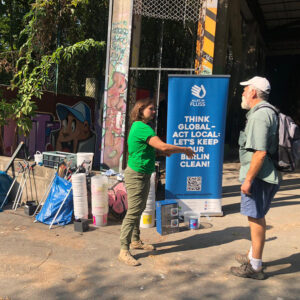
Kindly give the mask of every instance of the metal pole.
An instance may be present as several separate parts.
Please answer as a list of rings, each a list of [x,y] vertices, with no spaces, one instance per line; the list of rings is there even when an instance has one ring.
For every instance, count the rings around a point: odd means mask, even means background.
[[[34,216],[35,216],[37,212],[41,205],[43,205],[45,201],[46,200],[51,188],[55,178],[56,174],[55,172],[54,175],[44,194],[35,211],[33,215]]]
[[[27,173],[24,181],[20,192],[18,196],[17,202],[15,204],[14,210],[16,210],[19,204],[22,197],[23,190],[27,181],[29,174],[30,170],[29,172],[29,167],[28,169],[28,173]]]
[[[113,0],[109,0],[109,8],[108,25],[107,40],[106,59],[105,81],[104,88],[104,105],[107,101],[107,94],[109,81],[108,77],[109,73],[110,57],[110,52],[111,36],[112,18]]]
[[[108,76],[109,76],[110,56],[111,33],[112,23],[112,21],[113,0],[109,0],[109,10],[108,23],[107,40],[106,59],[105,80],[104,86],[103,103],[103,108],[106,105],[108,96],[108,88],[109,80]],[[100,162],[102,162],[102,160],[104,149],[104,142],[103,133],[101,136],[102,143],[101,141],[101,147]],[[106,111],[107,110],[103,109],[102,124],[102,128],[106,127],[105,126],[106,115]]]
[[[22,184],[23,186],[23,181],[24,181],[26,176],[25,175],[26,169],[24,169],[24,172],[22,174],[22,178],[21,178],[17,192],[12,206],[12,208],[13,210],[16,204],[17,199],[18,199],[21,188]]]
[[[158,73],[157,86],[157,90],[156,111],[155,128],[155,132],[157,133],[158,114],[159,103],[160,91],[161,75],[161,71],[160,69]],[[162,20],[161,31],[160,41],[159,56],[159,68],[161,68],[162,61],[163,43],[164,22],[164,20]]]
[[[0,210],[2,210],[2,209],[5,204],[12,189],[21,171],[19,171],[17,175],[14,179],[7,193],[5,198],[2,203],[0,207]]]
[[[72,185],[71,187],[64,199],[57,212],[51,223],[49,227],[49,231],[50,230],[58,215],[61,209],[69,195],[72,189]]]

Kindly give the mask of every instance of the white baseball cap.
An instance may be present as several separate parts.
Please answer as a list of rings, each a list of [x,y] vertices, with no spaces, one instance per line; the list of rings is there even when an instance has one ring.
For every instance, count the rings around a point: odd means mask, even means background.
[[[245,82],[240,82],[240,85],[245,86],[252,85],[260,90],[265,93],[268,94],[270,93],[271,87],[269,82],[266,78],[257,76],[256,76]]]

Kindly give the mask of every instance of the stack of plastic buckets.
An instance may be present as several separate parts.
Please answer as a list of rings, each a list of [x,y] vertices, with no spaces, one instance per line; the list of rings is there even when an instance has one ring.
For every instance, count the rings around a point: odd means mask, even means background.
[[[140,227],[143,228],[147,228],[154,227],[155,221],[155,203],[156,197],[155,186],[156,176],[156,172],[153,172],[150,179],[150,188],[148,197],[145,210],[144,211],[141,217],[140,223]]]
[[[73,200],[74,206],[74,215],[76,220],[81,219],[87,219],[88,217],[88,208],[87,189],[86,178],[86,174],[82,173],[78,173],[80,174],[76,174],[72,175]]]
[[[92,204],[93,224],[96,226],[103,226],[107,225],[108,207],[108,180],[106,176],[96,175],[98,176],[93,176],[91,179],[91,192]]]

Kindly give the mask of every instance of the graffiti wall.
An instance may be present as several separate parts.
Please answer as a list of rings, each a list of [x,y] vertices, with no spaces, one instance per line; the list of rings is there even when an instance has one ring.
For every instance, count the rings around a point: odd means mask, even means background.
[[[108,85],[104,100],[102,143],[102,152],[101,161],[113,169],[119,171],[121,167],[124,142],[127,95],[128,80],[129,60],[131,33],[132,11],[132,0],[115,0],[113,10],[111,33],[110,49],[109,60]]]
[[[96,144],[96,136],[94,123],[95,101],[93,98],[85,97],[76,97],[56,94],[48,92],[44,92],[42,99],[35,99],[38,107],[38,112],[32,120],[32,128],[29,134],[25,137],[22,135],[18,134],[18,143],[23,140],[31,156],[38,151],[42,152],[47,151],[61,151],[74,153],[79,152],[96,152],[100,146]],[[10,156],[14,152],[12,148],[16,124],[11,120],[3,129],[4,151],[4,155]],[[15,93],[11,92],[6,92],[5,98],[7,99],[15,97]],[[96,155],[95,159],[97,163]]]

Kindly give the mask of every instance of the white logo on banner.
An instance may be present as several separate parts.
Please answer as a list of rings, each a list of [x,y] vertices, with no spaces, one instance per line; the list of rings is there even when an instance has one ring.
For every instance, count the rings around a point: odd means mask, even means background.
[[[191,94],[196,97],[198,98],[196,99],[192,99],[190,103],[190,106],[199,107],[204,107],[205,105],[205,99],[203,99],[206,95],[206,91],[203,85],[201,84],[200,86],[196,85],[193,85],[191,89]]]
[[[201,98],[200,99],[205,97],[206,93],[206,91],[203,85],[199,86],[195,85],[193,87],[192,85],[191,91],[192,95],[196,96],[197,98]]]

